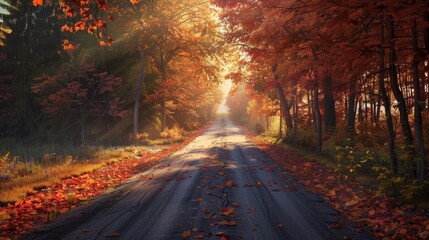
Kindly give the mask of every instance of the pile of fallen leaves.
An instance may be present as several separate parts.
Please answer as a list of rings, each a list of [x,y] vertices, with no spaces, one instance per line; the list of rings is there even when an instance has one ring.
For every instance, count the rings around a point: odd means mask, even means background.
[[[85,174],[68,178],[52,186],[41,189],[35,193],[5,207],[0,208],[0,239],[18,238],[23,235],[30,233],[34,224],[46,222],[53,219],[62,213],[66,212],[82,203],[99,195],[107,189],[124,182],[135,174],[157,163],[169,155],[188,144],[208,128],[209,124],[187,138],[184,142],[173,144],[159,152],[155,153],[141,152],[138,157],[132,158],[125,158],[118,162],[109,164],[104,167]]]
[[[247,135],[252,142],[267,153],[274,159],[283,166],[285,170],[289,172],[308,187],[308,190],[320,194],[338,211],[349,218],[356,225],[354,230],[368,233],[378,238],[385,239],[429,239],[429,218],[427,213],[422,210],[416,210],[413,205],[404,204],[400,204],[392,198],[380,195],[374,190],[347,179],[342,178],[333,171],[320,163],[307,160],[288,151],[280,146],[275,145],[259,140],[248,133]],[[329,227],[342,227],[333,225]]]

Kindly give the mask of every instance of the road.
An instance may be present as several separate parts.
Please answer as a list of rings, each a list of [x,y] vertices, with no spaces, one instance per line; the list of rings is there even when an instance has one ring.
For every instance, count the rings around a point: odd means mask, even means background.
[[[38,228],[35,232],[23,239],[182,239],[183,237],[211,239],[220,239],[224,236],[230,239],[371,239],[367,236],[352,232],[346,223],[343,228],[329,228],[328,225],[339,221],[336,211],[325,202],[322,197],[305,191],[304,186],[283,170],[269,157],[246,139],[241,130],[227,118],[219,117],[207,131],[185,147],[153,167],[133,177],[126,183],[108,191],[100,197],[87,204],[74,209],[58,217],[55,221]]]

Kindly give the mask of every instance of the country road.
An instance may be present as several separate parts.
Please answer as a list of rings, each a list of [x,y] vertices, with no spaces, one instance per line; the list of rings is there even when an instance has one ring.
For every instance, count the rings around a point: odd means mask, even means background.
[[[39,228],[23,239],[176,239],[189,238],[220,239],[223,235],[229,239],[313,239],[372,239],[368,236],[353,232],[346,223],[342,229],[327,227],[339,221],[336,211],[325,202],[322,197],[305,191],[303,186],[286,172],[264,153],[247,140],[240,129],[227,118],[219,117],[207,131],[185,147],[153,167],[131,178],[128,182],[110,190],[90,203],[79,207],[59,217],[54,221]]]

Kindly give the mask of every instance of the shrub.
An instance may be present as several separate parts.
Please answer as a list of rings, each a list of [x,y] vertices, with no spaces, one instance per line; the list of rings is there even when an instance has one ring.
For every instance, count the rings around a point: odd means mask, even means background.
[[[258,134],[260,134],[264,132],[265,130],[262,124],[260,123],[256,123],[255,125],[254,123],[253,130]]]
[[[183,129],[181,128],[177,125],[176,125],[171,128],[167,128],[163,131],[160,133],[160,137],[166,140],[166,143],[170,143],[179,142],[183,140]]]

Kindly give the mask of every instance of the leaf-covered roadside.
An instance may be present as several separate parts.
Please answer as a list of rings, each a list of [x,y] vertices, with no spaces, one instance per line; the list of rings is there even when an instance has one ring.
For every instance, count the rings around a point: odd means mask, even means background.
[[[307,160],[286,150],[280,146],[271,144],[258,139],[248,132],[246,134],[251,141],[282,165],[285,170],[289,172],[301,182],[305,184],[310,191],[320,194],[326,199],[328,203],[354,223],[354,227],[356,231],[363,232],[373,235],[378,239],[429,239],[429,214],[422,210],[415,209],[412,205],[405,204],[400,204],[392,198],[379,195],[376,190],[371,189],[348,179],[344,179],[339,176],[333,171],[320,163]],[[331,225],[332,229],[339,226]]]
[[[198,136],[208,128],[210,124],[186,138],[182,143],[173,144],[159,152],[155,153],[143,152],[140,158],[126,158],[118,162],[110,164],[104,167],[85,174],[68,178],[55,185],[42,189],[33,194],[5,207],[0,208],[0,239],[17,239],[21,236],[31,233],[32,227],[37,224],[47,222],[53,219],[57,216],[74,208],[84,201],[89,200],[100,195],[104,191],[109,188],[122,183],[135,174],[157,163],[169,155],[186,145]]]

